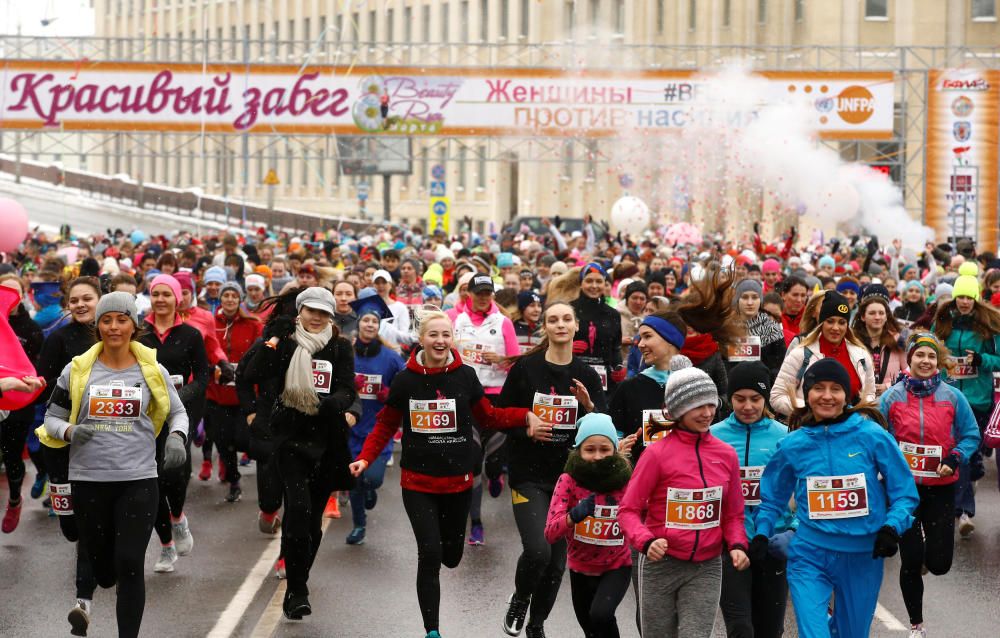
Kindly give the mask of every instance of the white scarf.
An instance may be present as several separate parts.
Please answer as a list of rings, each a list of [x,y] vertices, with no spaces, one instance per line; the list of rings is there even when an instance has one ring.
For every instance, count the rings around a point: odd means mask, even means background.
[[[318,333],[311,333],[298,324],[293,338],[298,345],[293,354],[285,376],[284,389],[281,396],[282,402],[287,406],[308,415],[317,415],[320,399],[313,386],[312,365],[312,356],[328,344],[332,337],[332,326],[328,325],[324,330]]]

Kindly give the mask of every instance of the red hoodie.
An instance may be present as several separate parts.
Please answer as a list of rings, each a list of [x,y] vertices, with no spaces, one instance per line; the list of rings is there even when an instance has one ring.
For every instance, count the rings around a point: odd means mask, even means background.
[[[225,360],[234,365],[238,363],[241,358],[254,342],[261,336],[263,324],[255,318],[248,318],[238,314],[229,322],[220,308],[215,317],[215,334],[218,341],[222,345]],[[219,385],[213,376],[209,384],[206,398],[218,404],[228,406],[239,406],[235,385]]]

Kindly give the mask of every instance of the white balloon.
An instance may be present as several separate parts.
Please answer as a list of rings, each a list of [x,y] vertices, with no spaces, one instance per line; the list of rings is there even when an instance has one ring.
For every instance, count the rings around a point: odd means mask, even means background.
[[[633,235],[638,235],[648,228],[650,221],[650,212],[648,207],[640,198],[632,196],[625,196],[616,201],[613,205],[611,211],[611,225],[613,230]]]

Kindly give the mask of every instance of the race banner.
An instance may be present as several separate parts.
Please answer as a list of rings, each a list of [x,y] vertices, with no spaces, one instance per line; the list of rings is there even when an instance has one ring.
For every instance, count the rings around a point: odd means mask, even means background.
[[[0,99],[0,128],[21,129],[180,131],[184,132],[358,134],[472,136],[573,136],[608,137],[627,131],[672,132],[699,122],[710,110],[699,100],[703,79],[692,71],[616,72],[526,68],[434,68],[184,64],[0,60],[3,72]],[[802,99],[810,108],[820,136],[831,139],[887,139],[893,135],[893,74],[877,72],[762,72],[757,75],[766,81],[764,104]],[[734,113],[726,125],[741,126],[753,121],[757,112]]]
[[[964,69],[931,70],[928,81],[925,200],[926,224],[935,230],[939,241],[952,237],[971,237],[977,240],[977,250],[996,250],[998,237],[998,136],[1000,132],[1000,71]]]

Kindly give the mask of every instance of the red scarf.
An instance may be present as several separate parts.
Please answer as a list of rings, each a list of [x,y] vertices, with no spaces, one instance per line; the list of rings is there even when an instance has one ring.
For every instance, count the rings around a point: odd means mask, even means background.
[[[684,347],[679,352],[691,360],[693,365],[698,366],[718,351],[718,346],[710,334],[699,334],[697,335],[688,335],[685,340]]]
[[[846,340],[842,340],[839,344],[832,344],[821,334],[819,340],[821,353],[826,357],[831,357],[841,363],[847,371],[849,375],[851,388],[848,400],[853,403],[855,397],[859,396],[862,387],[861,382],[854,365],[851,360],[849,354]]]

